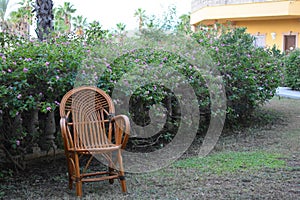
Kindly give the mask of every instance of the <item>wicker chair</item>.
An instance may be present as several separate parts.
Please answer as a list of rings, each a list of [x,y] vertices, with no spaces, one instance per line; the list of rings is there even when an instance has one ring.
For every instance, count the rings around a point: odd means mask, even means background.
[[[128,140],[130,129],[129,121],[127,116],[123,115],[114,116],[115,111],[112,98],[99,88],[87,86],[75,88],[65,94],[60,104],[60,123],[62,136],[68,165],[69,183],[69,187],[71,190],[74,181],[76,184],[76,196],[82,196],[82,182],[91,182],[107,180],[112,184],[115,178],[120,180],[122,191],[126,193],[126,184],[124,175],[124,171],[122,159],[122,149],[124,149]],[[100,155],[106,160],[108,165],[107,170],[99,170],[87,173],[87,169],[89,169],[92,159]],[[84,160],[85,164],[85,168],[81,170],[81,165]]]

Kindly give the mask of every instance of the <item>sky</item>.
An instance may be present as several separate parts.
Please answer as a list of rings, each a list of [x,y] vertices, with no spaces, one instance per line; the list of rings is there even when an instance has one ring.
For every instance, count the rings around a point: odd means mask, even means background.
[[[116,24],[120,22],[126,24],[126,30],[133,30],[138,28],[137,18],[134,17],[134,13],[139,7],[146,11],[147,16],[155,15],[157,17],[161,17],[163,13],[168,11],[168,6],[176,6],[177,14],[178,17],[183,14],[189,14],[191,5],[191,0],[66,0],[66,2],[70,2],[77,10],[74,16],[78,15],[82,15],[88,19],[88,22],[91,22],[95,20],[100,22],[104,29],[112,29],[116,28]],[[15,3],[22,0],[9,0],[11,1],[9,6],[11,10],[14,10],[16,7]],[[54,4],[54,7],[56,7],[63,4],[64,0],[53,0]]]

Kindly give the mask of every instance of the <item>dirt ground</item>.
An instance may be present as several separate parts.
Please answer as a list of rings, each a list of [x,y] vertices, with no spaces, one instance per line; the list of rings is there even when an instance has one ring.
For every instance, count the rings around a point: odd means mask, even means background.
[[[128,194],[122,194],[118,180],[111,186],[107,181],[94,183],[88,183],[84,184],[84,194],[83,199],[163,199],[165,200],[208,199],[284,199],[291,200],[300,199],[300,100],[282,99],[276,97],[263,107],[264,112],[273,114],[277,117],[267,123],[258,121],[258,125],[253,124],[249,127],[240,129],[222,136],[212,153],[216,153],[230,150],[235,151],[248,151],[263,150],[283,154],[288,167],[277,169],[262,169],[258,171],[244,171],[220,175],[212,174],[203,174],[195,169],[182,169],[171,166],[156,172],[145,174],[127,174],[127,179]],[[26,172],[20,172],[4,179],[0,179],[0,198],[7,199],[76,199],[75,190],[68,190],[66,160],[62,155],[54,158],[41,159],[31,164]],[[193,156],[193,151],[199,143],[196,140],[184,157]]]

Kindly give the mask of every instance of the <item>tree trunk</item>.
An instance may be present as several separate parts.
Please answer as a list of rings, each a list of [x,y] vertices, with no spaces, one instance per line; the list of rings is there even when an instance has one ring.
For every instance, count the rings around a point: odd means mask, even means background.
[[[53,21],[54,17],[53,12],[53,1],[51,0],[36,0],[35,10],[37,19],[37,26],[36,33],[40,41],[42,41],[48,38],[50,34],[50,33],[54,31]]]

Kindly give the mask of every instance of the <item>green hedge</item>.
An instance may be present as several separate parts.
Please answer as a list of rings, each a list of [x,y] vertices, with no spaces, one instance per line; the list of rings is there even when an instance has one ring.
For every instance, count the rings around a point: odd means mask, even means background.
[[[300,90],[300,51],[299,49],[295,49],[297,50],[292,51],[284,57],[285,69],[285,76],[284,78],[286,86],[287,86],[295,90]]]
[[[183,75],[194,90],[198,100],[200,113],[209,120],[211,103],[209,97],[209,92],[200,70],[195,69],[191,63],[183,57],[173,52],[148,48],[138,49],[123,54],[112,60],[104,57],[107,46],[112,45],[118,49],[118,43],[114,44],[117,38],[95,39],[87,44],[83,38],[60,36],[48,42],[31,41],[27,39],[22,39],[2,34],[0,39],[2,47],[0,54],[0,115],[1,143],[14,153],[19,153],[18,148],[30,148],[32,143],[36,142],[43,133],[41,129],[37,135],[29,132],[28,125],[24,124],[28,120],[24,121],[22,131],[15,129],[11,126],[21,113],[24,118],[33,110],[39,109],[40,113],[57,112],[58,103],[66,91],[79,84],[88,84],[80,81],[90,80],[91,84],[96,83],[101,88],[111,94],[116,82],[128,72],[133,69],[138,69],[144,66],[153,66],[172,67]],[[221,74],[225,86],[227,99],[227,123],[237,124],[237,120],[250,114],[254,109],[273,97],[276,89],[280,82],[282,64],[272,49],[254,48],[253,39],[243,28],[230,29],[222,28],[217,31],[198,31],[191,36],[200,45],[199,52],[205,50],[205,56],[212,61],[211,66],[216,68]],[[149,110],[152,105],[160,102],[168,111],[168,123],[172,124],[165,133],[164,139],[169,140],[172,134],[168,131],[176,131],[177,117],[181,115],[178,109],[178,102],[170,89],[162,86],[158,83],[150,83],[140,87],[134,92],[131,102],[132,117],[144,125],[149,123]],[[158,35],[154,38],[164,40],[164,34]],[[143,39],[149,39],[150,35],[145,35]]]
[[[257,107],[263,104],[274,96],[276,89],[281,82],[283,64],[277,51],[275,48],[269,49],[257,48],[253,46],[254,39],[251,35],[246,33],[246,28],[235,28],[233,29],[222,27],[217,31],[213,30],[205,31],[200,31],[194,34],[195,39],[202,45],[207,48],[214,61],[217,68],[221,73],[226,86],[226,90],[228,110],[227,120],[237,119],[249,115]]]
[[[77,70],[80,66],[86,51],[85,45],[81,45],[81,41],[76,39],[70,39],[64,36],[55,38],[51,41],[45,42],[40,42],[36,40],[30,40],[11,35],[4,35],[3,33],[1,40],[4,41],[0,54],[0,131],[0,136],[1,144],[13,155],[26,154],[32,151],[33,144],[39,143],[44,134],[49,127],[46,123],[53,122],[47,118],[47,113],[52,112],[57,112],[57,108],[64,93],[72,88],[74,84],[74,80],[77,74]],[[39,122],[34,121],[33,111],[38,111],[39,115]]]

